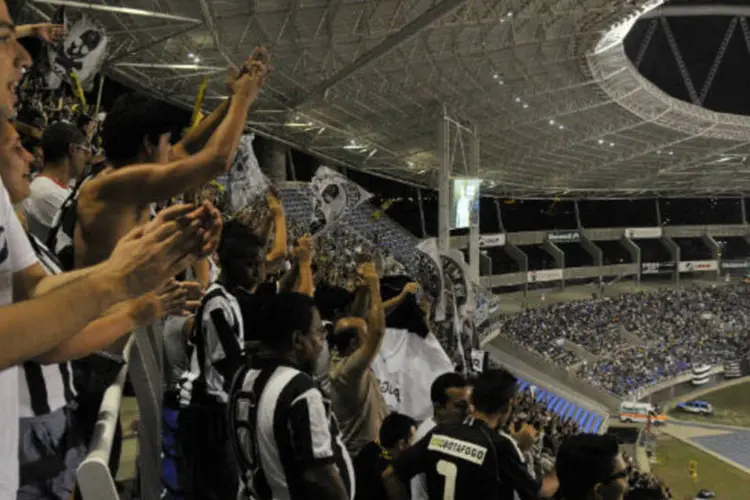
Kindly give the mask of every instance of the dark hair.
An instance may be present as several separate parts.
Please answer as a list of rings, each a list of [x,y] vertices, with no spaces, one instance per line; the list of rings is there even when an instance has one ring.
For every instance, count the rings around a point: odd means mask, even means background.
[[[160,100],[154,99],[138,93],[127,93],[119,96],[106,116],[102,128],[101,135],[104,149],[108,159],[116,164],[134,159],[142,147],[144,136],[153,144],[157,144],[161,135],[170,132],[174,133],[180,131],[180,125],[174,110]]]
[[[403,439],[408,440],[411,436],[411,430],[417,426],[416,420],[406,415],[397,412],[393,412],[386,416],[381,425],[379,436],[380,444],[385,448],[391,448],[397,445],[399,440]]]
[[[617,440],[614,435],[578,434],[568,437],[562,444],[558,452],[556,463],[556,470],[560,485],[559,493],[561,497],[570,500],[585,497],[597,483],[604,482],[613,472],[613,462],[619,451]],[[581,471],[587,471],[583,475]]]
[[[344,352],[354,339],[358,338],[358,330],[355,328],[347,328],[336,331],[334,326],[334,333],[327,336],[327,342],[330,350],[339,352],[340,353]]]
[[[299,331],[305,334],[309,332],[313,317],[313,312],[316,308],[313,299],[306,295],[294,292],[283,292],[272,296],[267,297],[259,312],[260,317],[257,322],[258,327],[262,330],[258,332],[260,339],[267,346],[277,352],[290,346],[294,332]]]
[[[265,245],[261,238],[253,232],[253,230],[245,225],[235,220],[230,220],[223,225],[221,239],[217,251],[221,267],[228,265],[233,261],[239,259],[252,259],[257,257],[258,251],[263,249]]]
[[[66,158],[69,153],[69,147],[71,144],[78,145],[84,145],[86,141],[85,137],[79,129],[70,123],[61,122],[57,122],[47,128],[42,135],[41,141],[45,162],[58,162]]]
[[[475,408],[479,411],[489,415],[493,415],[506,410],[511,403],[517,392],[517,378],[505,369],[499,368],[486,371],[480,374],[473,383],[472,396],[472,402]]]
[[[461,374],[453,372],[448,372],[438,376],[432,383],[430,391],[430,395],[433,405],[437,405],[444,406],[448,401],[447,391],[452,388],[465,388],[468,384],[465,378]]]

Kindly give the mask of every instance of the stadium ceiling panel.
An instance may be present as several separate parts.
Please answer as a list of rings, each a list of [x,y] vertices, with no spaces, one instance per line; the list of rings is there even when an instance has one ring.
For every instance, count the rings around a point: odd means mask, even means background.
[[[481,140],[481,177],[487,180],[483,190],[511,197],[556,197],[729,196],[750,193],[750,117],[715,112],[671,97],[643,77],[625,53],[622,41],[640,15],[658,16],[662,0],[148,0],[69,2],[62,0],[32,0],[33,8],[47,16],[59,4],[76,4],[106,26],[114,41],[107,75],[186,107],[192,107],[201,80],[211,78],[205,109],[210,109],[226,98],[224,67],[241,64],[257,43],[269,46],[273,54],[273,73],[252,116],[252,129],[334,163],[427,186],[433,185],[437,165],[437,125],[445,104],[452,120],[478,128]]]

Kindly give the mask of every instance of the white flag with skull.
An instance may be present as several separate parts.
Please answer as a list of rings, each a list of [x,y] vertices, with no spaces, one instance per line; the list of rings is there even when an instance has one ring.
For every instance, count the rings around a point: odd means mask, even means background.
[[[325,166],[320,166],[311,181],[310,188],[313,199],[313,214],[310,229],[310,234],[317,234],[329,229],[339,220],[350,213],[363,203],[372,198],[372,194],[368,192],[341,174]]]
[[[48,51],[51,70],[45,78],[46,89],[58,89],[62,82],[66,80],[71,72],[76,72],[84,90],[91,90],[95,77],[100,70],[106,58],[109,39],[103,26],[88,17],[83,16],[71,26],[65,39],[57,49]]]
[[[423,289],[433,300],[434,321],[444,321],[446,316],[444,294],[443,272],[436,238],[429,238],[420,242],[416,247],[417,251],[414,254],[414,260],[411,265],[410,270],[417,282],[421,285]]]
[[[226,181],[228,204],[228,210],[229,214],[235,214],[247,207],[252,207],[259,198],[265,200],[265,195],[271,184],[262,172],[253,148],[254,134],[247,134],[242,137]]]

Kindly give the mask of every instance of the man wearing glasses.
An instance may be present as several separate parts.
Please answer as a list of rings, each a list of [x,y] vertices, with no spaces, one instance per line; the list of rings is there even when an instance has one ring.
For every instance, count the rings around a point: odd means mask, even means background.
[[[43,153],[43,166],[41,171],[30,184],[31,194],[24,204],[23,209],[31,233],[42,241],[46,241],[48,233],[53,224],[54,217],[64,202],[70,194],[70,184],[81,176],[90,159],[90,147],[84,134],[74,125],[64,122],[57,122],[45,130],[41,142]]]

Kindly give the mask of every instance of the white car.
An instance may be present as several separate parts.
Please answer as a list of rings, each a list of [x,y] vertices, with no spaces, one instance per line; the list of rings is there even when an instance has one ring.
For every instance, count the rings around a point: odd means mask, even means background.
[[[687,413],[703,415],[714,415],[714,410],[711,404],[704,401],[688,401],[686,402],[681,402],[676,405],[676,408],[679,410]]]

